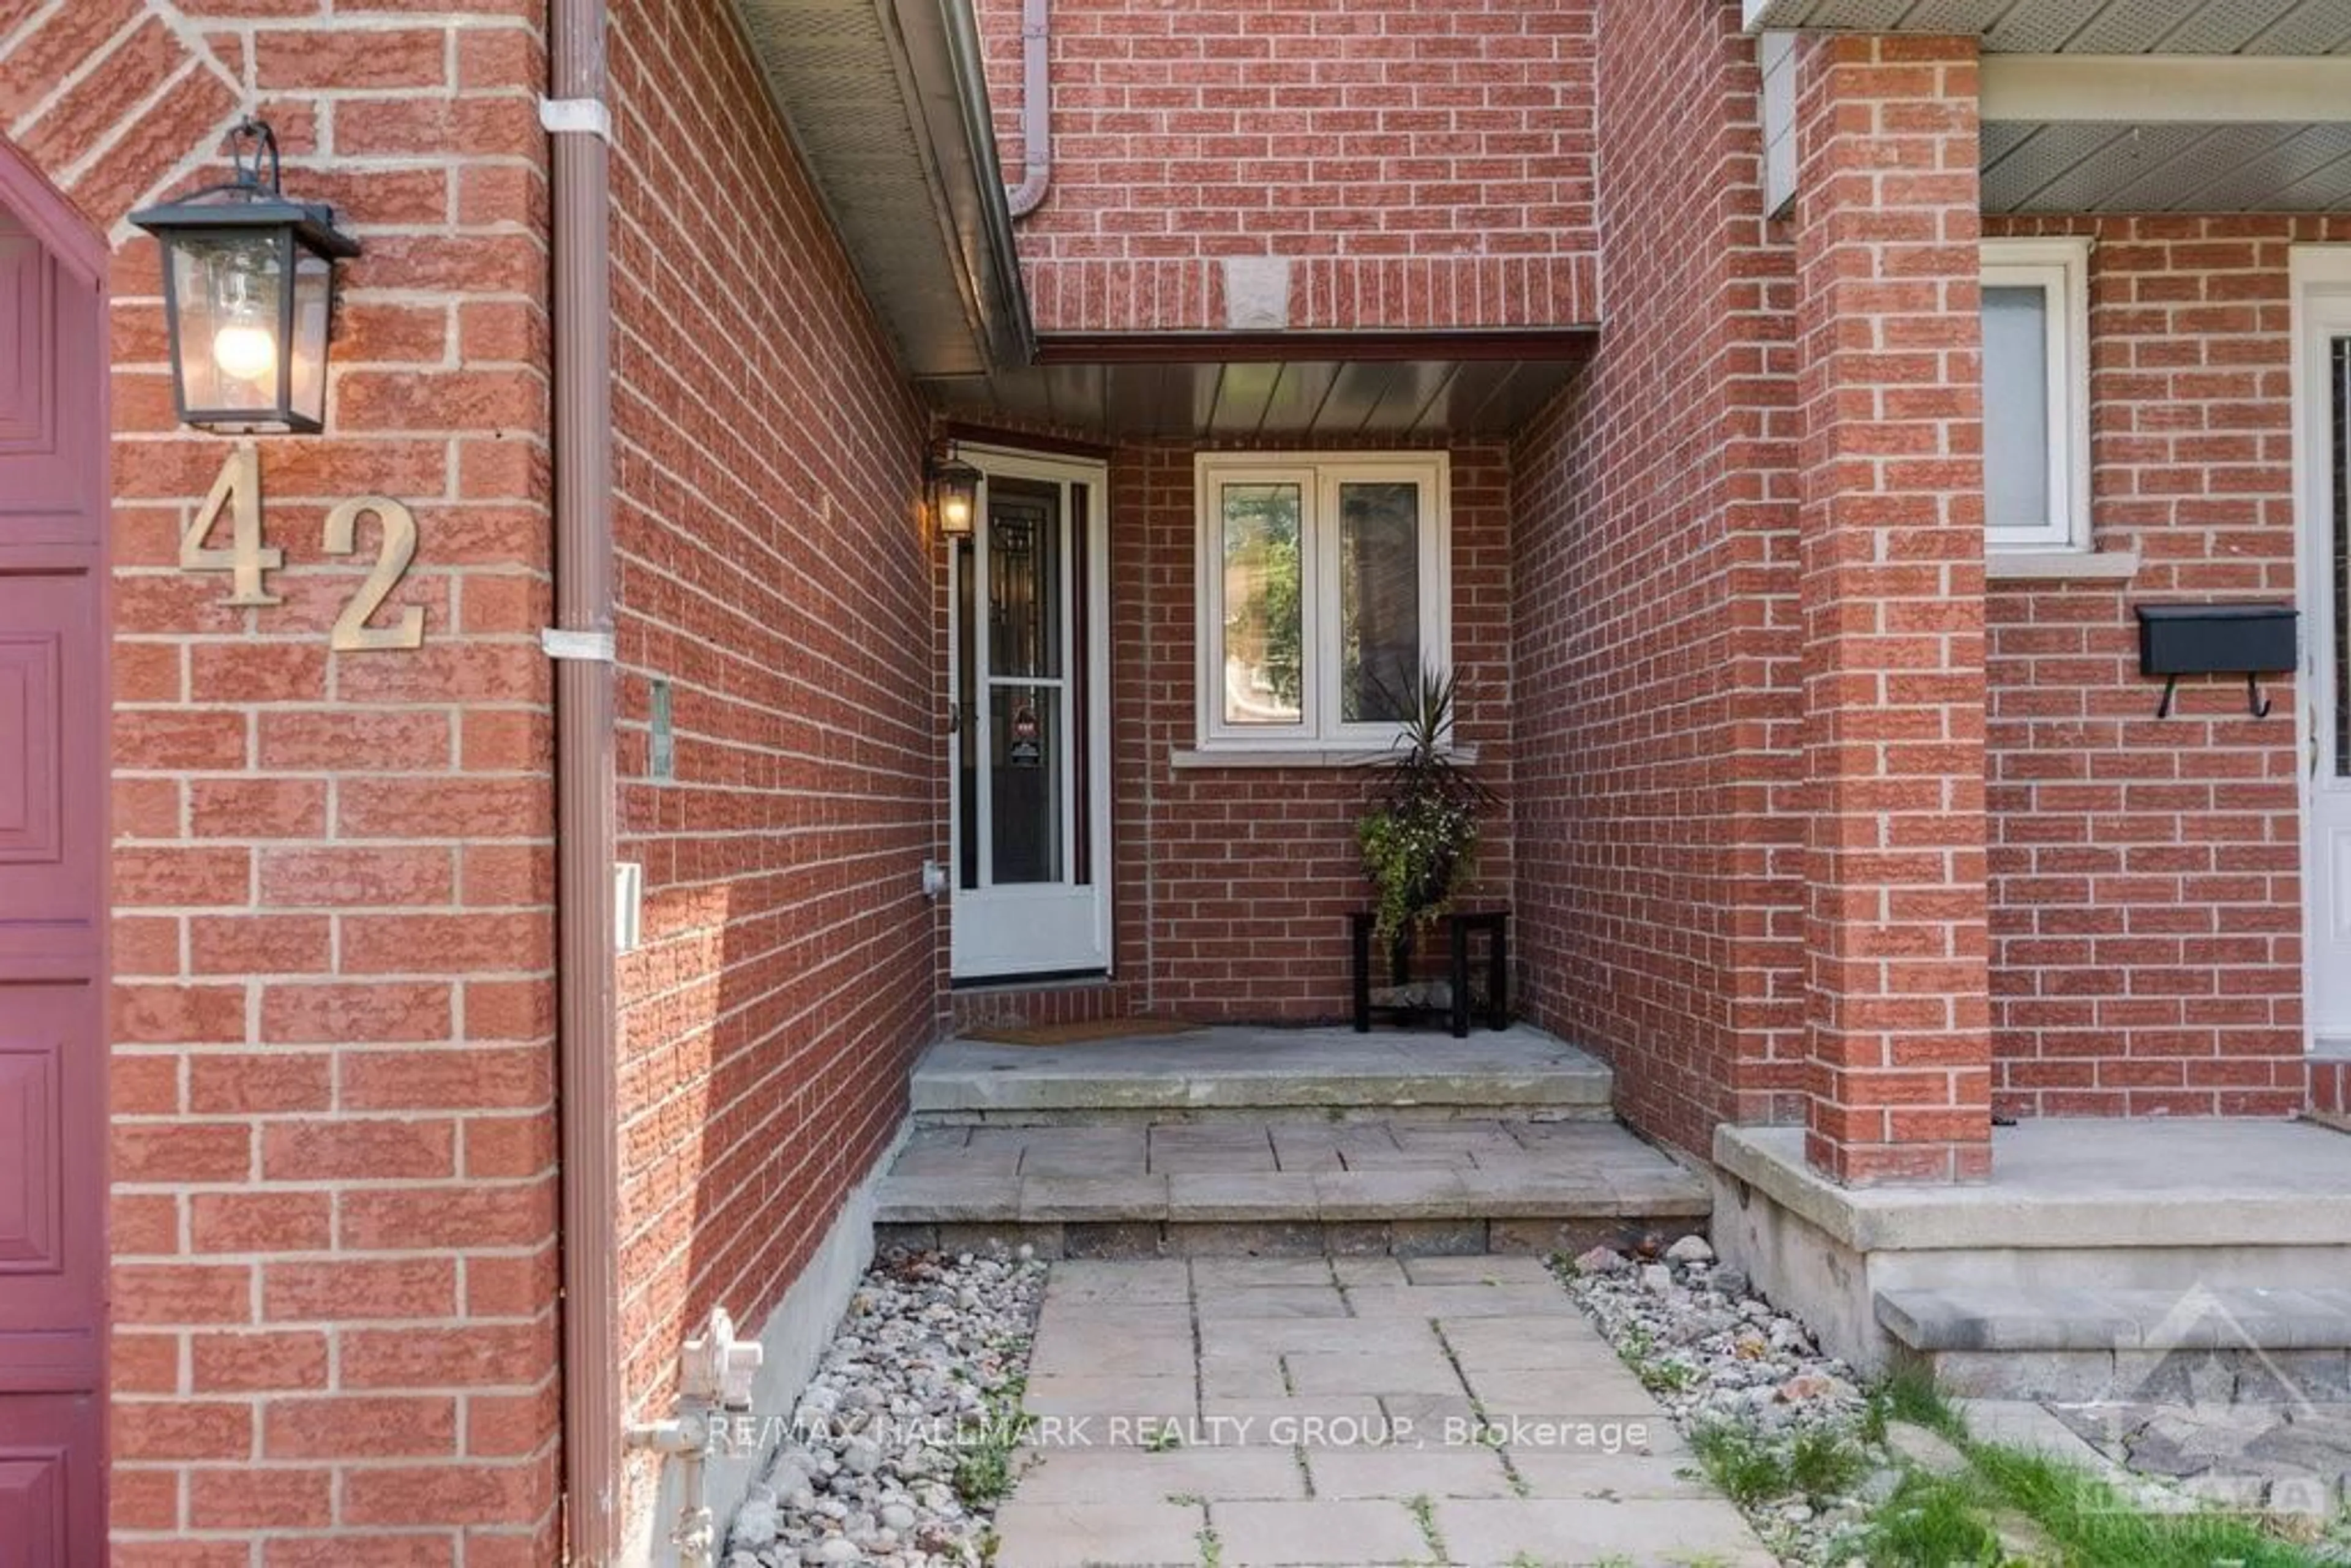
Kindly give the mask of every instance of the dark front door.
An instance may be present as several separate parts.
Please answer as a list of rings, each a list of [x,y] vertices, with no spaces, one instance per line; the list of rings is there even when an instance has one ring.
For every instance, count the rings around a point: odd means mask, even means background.
[[[105,453],[103,250],[63,203],[0,143],[0,1564],[33,1568],[105,1562],[106,1081],[106,601],[104,585]]]

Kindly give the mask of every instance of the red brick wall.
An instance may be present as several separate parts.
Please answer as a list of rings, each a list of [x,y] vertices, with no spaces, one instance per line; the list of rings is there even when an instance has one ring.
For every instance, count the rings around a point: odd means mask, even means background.
[[[1523,995],[1536,1020],[1611,1060],[1620,1109],[1644,1129],[1704,1154],[1715,1122],[1800,1115],[1802,1039],[1796,852],[1803,828],[1793,794],[1795,614],[1789,258],[1763,232],[1754,47],[1739,36],[1735,4],[1604,7],[1600,39],[1607,319],[1593,362],[1516,444],[1511,490],[1517,904]]]
[[[2134,602],[2256,596],[2289,601],[2295,591],[2287,247],[2290,242],[2351,239],[2342,219],[2192,217],[1987,220],[1991,235],[2092,234],[2093,524],[2099,549],[2137,549],[2143,561],[2130,582],[1994,582],[1990,606],[1991,862],[1996,1097],[2002,1109],[2027,1114],[2283,1114],[2303,1104],[2299,841],[2292,682],[2268,681],[2276,716],[2263,723],[2246,716],[2241,683],[2184,682],[2173,718],[2154,720],[2160,685],[2138,675]]]
[[[368,253],[348,268],[327,435],[261,443],[266,540],[287,553],[275,609],[225,610],[225,578],[178,570],[178,538],[231,444],[175,425],[164,368],[155,246],[126,239],[113,265],[116,616],[112,1558],[118,1563],[522,1563],[552,1554],[557,1467],[548,675],[535,642],[547,601],[544,147],[532,104],[542,79],[538,3],[324,5],[322,0],[75,0],[62,6],[0,4],[0,127],[107,232],[139,201],[180,192],[208,172],[240,104],[256,101],[280,131],[289,188],[340,203]],[[326,633],[371,560],[325,556],[319,534],[330,505],[374,492],[414,508],[420,549],[392,605],[425,608],[422,651],[330,653]]]
[[[718,0],[623,0],[613,8],[617,488],[622,858],[644,864],[643,948],[622,960],[623,1329],[627,1396],[641,1417],[666,1407],[680,1340],[716,1305],[755,1333],[897,1128],[911,1058],[938,1030],[941,916],[920,893],[921,861],[943,855],[945,754],[932,695],[944,655],[933,631],[933,549],[918,517],[923,423]],[[649,778],[649,689],[656,677],[672,683],[675,779]],[[676,243],[679,225],[735,238],[711,250]]]
[[[1835,37],[1803,41],[1797,53],[1799,459],[1806,768],[1813,808],[1804,859],[1810,1161],[1844,1182],[1968,1179],[1985,1175],[1990,1160],[1984,778],[1984,548],[1976,42],[1971,38]]]
[[[1221,257],[1290,257],[1290,325],[1301,328],[1420,328],[1567,324],[1595,319],[1593,0],[1399,0],[1338,5],[1313,0],[1060,0],[1051,7],[1054,172],[1050,195],[1018,233],[1040,330],[1223,329],[1227,320]],[[1020,0],[980,0],[990,89],[1006,178],[1022,178]]]

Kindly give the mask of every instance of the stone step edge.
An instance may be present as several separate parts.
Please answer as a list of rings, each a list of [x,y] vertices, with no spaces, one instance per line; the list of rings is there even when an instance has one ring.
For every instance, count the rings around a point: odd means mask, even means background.
[[[1624,1250],[1707,1229],[1704,1218],[1674,1218],[1666,1223],[1629,1217],[1541,1217],[1525,1218],[1329,1221],[1172,1222],[1145,1221],[876,1224],[875,1245],[958,1252],[1028,1247],[1042,1259],[1119,1260],[1172,1257],[1461,1256],[1574,1256],[1598,1245]]]
[[[1878,1291],[1873,1302],[1876,1321],[1896,1341],[1920,1353],[2171,1351],[2175,1350],[2273,1351],[2351,1349],[2351,1289],[2197,1288],[2187,1290],[2001,1288],[1967,1289],[1906,1288]]]
[[[1364,1172],[1370,1177],[1415,1176],[1411,1181],[1347,1181],[1329,1177],[1239,1178],[1229,1176],[965,1178],[953,1176],[895,1176],[886,1179],[878,1195],[876,1222],[888,1224],[1344,1222],[1405,1219],[1689,1218],[1711,1215],[1711,1195],[1695,1176],[1625,1183],[1479,1181],[1447,1171],[1450,1181],[1422,1179],[1412,1172]]]
[[[1465,1083],[1457,1078],[1290,1077],[1220,1073],[1212,1078],[1145,1080],[1125,1075],[958,1079],[944,1074],[914,1076],[909,1107],[915,1113],[1104,1110],[1178,1112],[1228,1109],[1294,1112],[1312,1116],[1332,1110],[1407,1110],[1473,1108],[1491,1113],[1573,1107],[1607,1107],[1613,1103],[1613,1073],[1603,1071],[1562,1071],[1556,1073]]]
[[[911,1113],[914,1125],[934,1127],[1166,1124],[1170,1125],[1242,1122],[1291,1121],[1334,1124],[1382,1122],[1413,1124],[1505,1121],[1532,1124],[1614,1124],[1617,1119],[1609,1103],[1584,1104],[1507,1105],[1447,1104],[1353,1104],[1336,1106],[1228,1105],[1044,1107],[1018,1105],[983,1109],[916,1109]]]

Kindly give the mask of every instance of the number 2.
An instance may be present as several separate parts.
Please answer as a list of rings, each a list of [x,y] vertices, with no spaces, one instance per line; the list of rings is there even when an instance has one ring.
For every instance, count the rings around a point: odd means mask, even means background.
[[[357,520],[362,514],[373,514],[381,523],[381,536],[376,563],[335,622],[329,640],[331,649],[341,651],[419,648],[423,643],[424,612],[421,606],[403,607],[394,626],[372,627],[366,622],[382,604],[410,566],[416,549],[417,533],[413,513],[401,502],[381,497],[360,497],[338,505],[326,518],[324,547],[329,553],[346,556],[355,552]]]
[[[244,441],[231,449],[211,490],[182,538],[179,560],[183,570],[224,570],[232,573],[232,592],[223,602],[231,607],[270,607],[283,601],[265,589],[263,573],[283,567],[283,550],[262,545],[259,469],[256,445]],[[232,542],[229,549],[214,548],[206,542],[225,509],[232,514]]]

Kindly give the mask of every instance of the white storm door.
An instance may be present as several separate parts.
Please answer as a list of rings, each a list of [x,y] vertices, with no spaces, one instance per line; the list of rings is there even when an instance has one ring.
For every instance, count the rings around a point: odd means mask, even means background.
[[[1105,483],[1102,465],[965,450],[983,473],[973,533],[953,545],[950,588],[955,846],[951,974],[957,980],[1106,973],[1111,959],[1107,743]]]
[[[2306,1018],[2313,1040],[2339,1048],[2351,1044],[2351,476],[2346,422],[2351,422],[2351,246],[2297,247],[2294,255],[2295,322],[2297,505],[2301,536],[2301,620],[2304,652],[2304,831]]]

